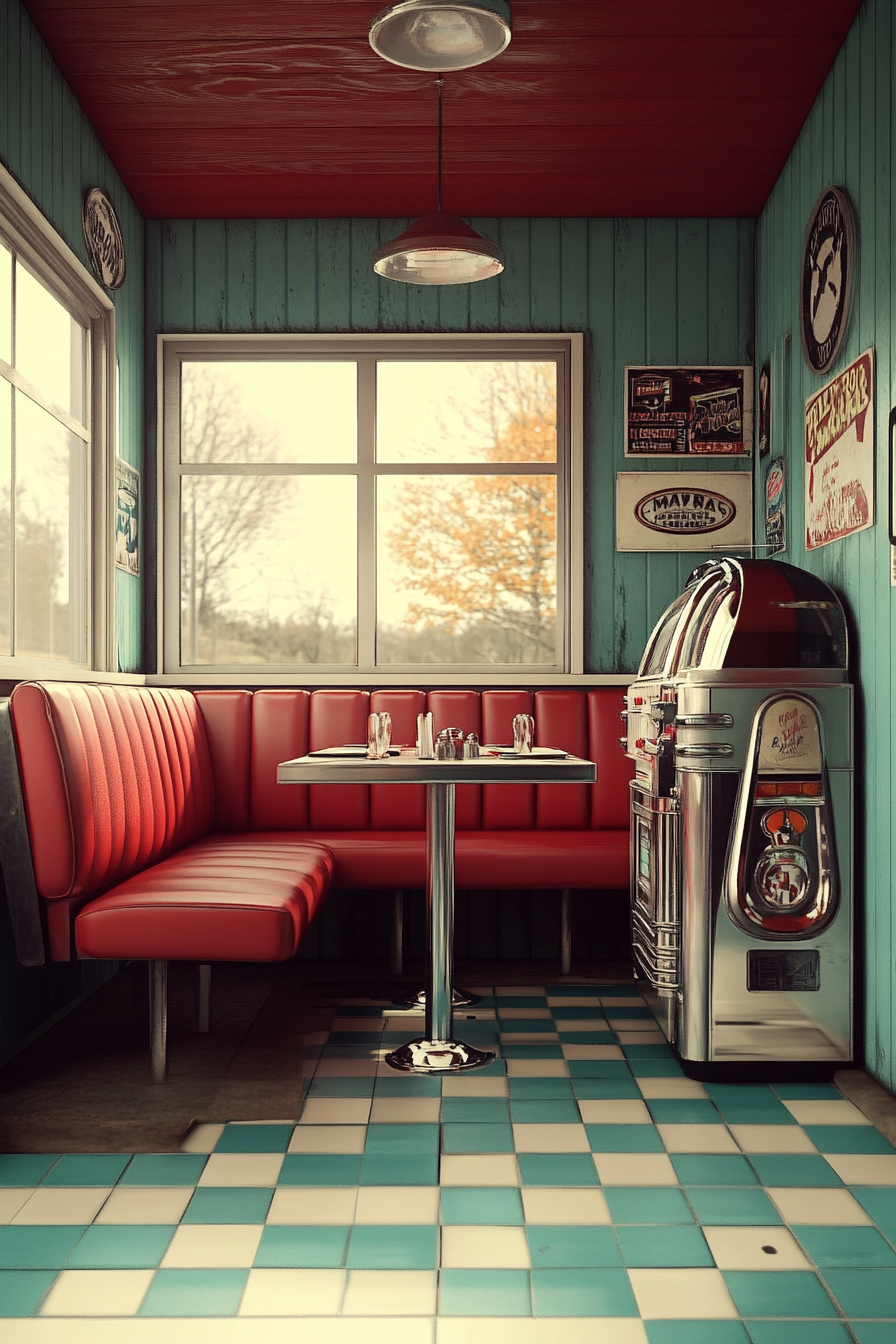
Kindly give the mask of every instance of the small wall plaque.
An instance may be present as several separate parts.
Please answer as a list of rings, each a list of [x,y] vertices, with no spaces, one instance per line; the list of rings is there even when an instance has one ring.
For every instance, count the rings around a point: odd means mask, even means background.
[[[82,228],[91,263],[98,278],[106,288],[113,291],[119,289],[124,283],[126,271],[124,243],[116,211],[107,193],[101,188],[96,187],[86,192],[82,213]]]
[[[818,199],[809,220],[804,245],[800,285],[799,316],[801,340],[804,356],[810,369],[820,374],[831,368],[838,354],[847,330],[855,265],[856,234],[853,210],[848,194],[840,188],[828,187]]]

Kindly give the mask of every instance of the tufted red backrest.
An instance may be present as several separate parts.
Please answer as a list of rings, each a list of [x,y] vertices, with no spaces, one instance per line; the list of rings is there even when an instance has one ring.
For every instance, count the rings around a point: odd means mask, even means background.
[[[204,722],[195,697],[189,691],[71,683],[24,683],[12,690],[10,712],[19,755],[25,805],[38,891],[48,899],[89,895],[127,877],[209,832],[215,813],[214,778]]]

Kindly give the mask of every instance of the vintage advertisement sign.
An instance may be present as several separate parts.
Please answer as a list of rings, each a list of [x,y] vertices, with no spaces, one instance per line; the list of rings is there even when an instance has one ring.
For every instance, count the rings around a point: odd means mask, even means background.
[[[765,519],[766,545],[770,555],[786,549],[785,524],[785,462],[783,457],[776,457],[769,463],[765,477]]]
[[[752,540],[752,476],[746,472],[650,472],[617,473],[616,484],[616,547],[618,551],[702,551],[749,546]]]
[[[874,497],[873,350],[868,350],[807,401],[805,416],[805,506],[807,550],[815,549],[874,525]]]
[[[788,772],[794,769],[820,775],[822,763],[820,737],[817,715],[812,707],[802,698],[778,698],[765,709],[762,716],[758,758],[758,770],[764,773]]]
[[[727,366],[703,368],[702,367],[626,367],[625,372],[626,456],[746,455],[751,452],[753,428],[752,399],[752,371],[749,367]]]
[[[138,471],[122,459],[116,458],[116,503],[115,558],[116,566],[134,575],[139,575],[139,530],[140,480]]]

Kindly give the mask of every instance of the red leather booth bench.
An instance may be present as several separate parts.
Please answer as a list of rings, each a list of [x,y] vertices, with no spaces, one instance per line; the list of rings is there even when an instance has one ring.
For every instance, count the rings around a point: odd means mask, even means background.
[[[0,745],[5,739],[4,790],[9,796],[0,848],[19,957],[26,965],[81,956],[152,962],[153,1077],[164,1078],[167,962],[278,961],[293,956],[330,888],[417,888],[425,885],[425,793],[418,785],[277,785],[277,763],[323,747],[366,740],[368,712],[389,710],[395,743],[413,743],[417,714],[431,709],[436,731],[450,724],[487,742],[509,742],[514,714],[533,713],[537,744],[557,746],[598,763],[596,785],[463,785],[457,789],[456,883],[459,888],[557,889],[566,895],[574,888],[618,889],[628,885],[628,784],[631,766],[618,747],[619,693],[617,687],[588,690],[411,690],[183,689],[47,682],[16,686],[0,722]]]

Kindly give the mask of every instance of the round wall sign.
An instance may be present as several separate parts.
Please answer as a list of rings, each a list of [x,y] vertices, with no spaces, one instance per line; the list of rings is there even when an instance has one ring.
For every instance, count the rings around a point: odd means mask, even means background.
[[[843,189],[829,186],[819,197],[808,224],[803,251],[799,309],[801,342],[805,359],[811,369],[820,374],[828,371],[837,356],[847,330],[855,264],[856,236],[854,214],[849,197]]]
[[[125,257],[123,239],[116,211],[107,193],[102,188],[93,188],[85,194],[82,216],[82,227],[91,262],[98,277],[108,290],[118,290],[125,280]]]

